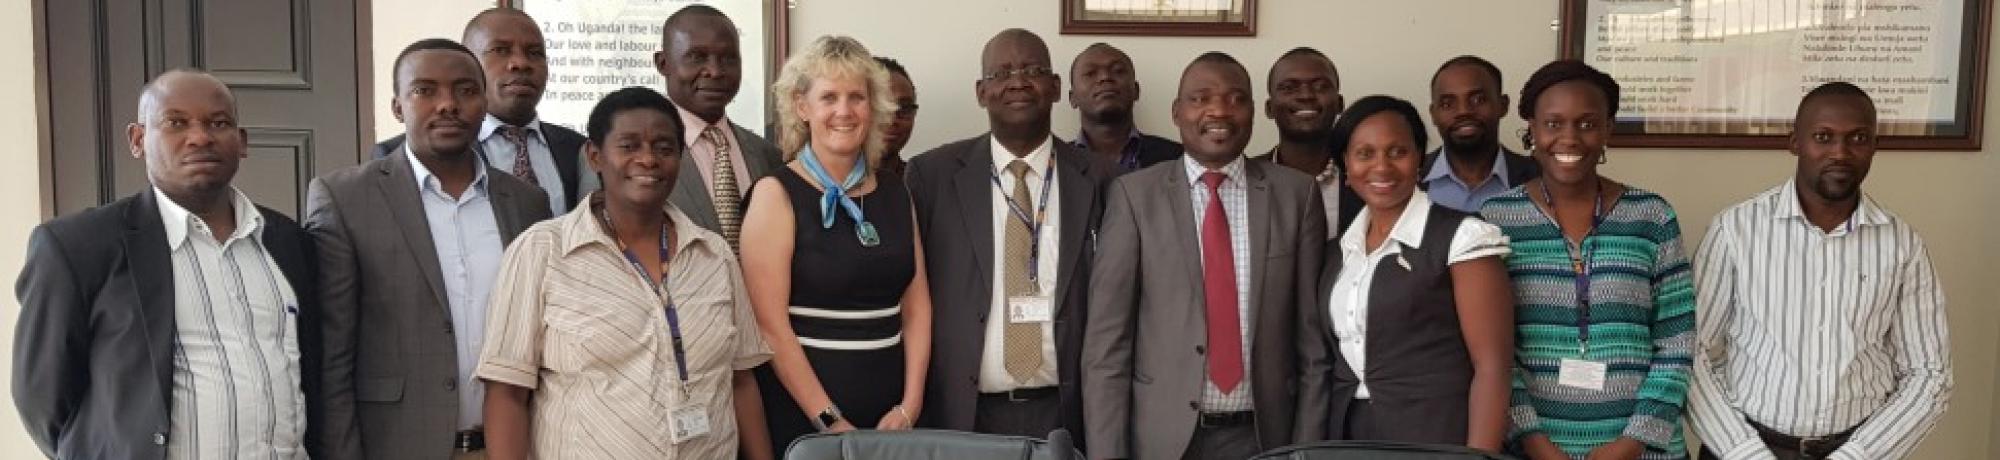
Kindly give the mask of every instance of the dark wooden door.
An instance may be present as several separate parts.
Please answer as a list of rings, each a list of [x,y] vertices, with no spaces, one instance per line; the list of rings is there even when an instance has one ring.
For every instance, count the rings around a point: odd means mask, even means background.
[[[249,153],[234,184],[259,203],[296,216],[302,206],[306,184],[317,174],[359,162],[361,155],[359,76],[363,56],[358,51],[357,21],[366,16],[366,2],[322,0],[44,0],[52,159],[56,213],[64,214],[112,201],[148,188],[143,161],[130,157],[124,127],[135,119],[138,94],[149,77],[173,68],[191,67],[209,70],[230,86],[238,102],[238,118],[248,133]]]

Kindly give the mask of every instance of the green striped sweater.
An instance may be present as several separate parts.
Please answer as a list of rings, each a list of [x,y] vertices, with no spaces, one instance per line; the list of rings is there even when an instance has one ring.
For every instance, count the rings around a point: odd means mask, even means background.
[[[1511,238],[1512,254],[1506,259],[1517,297],[1517,366],[1512,386],[1510,440],[1534,433],[1543,433],[1574,458],[1584,458],[1590,450],[1622,436],[1641,441],[1647,447],[1642,459],[1687,459],[1680,423],[1688,382],[1694,326],[1694,287],[1675,212],[1661,196],[1631,187],[1613,204],[1585,245],[1591,250],[1587,360],[1609,365],[1602,391],[1568,387],[1557,383],[1561,360],[1578,358],[1580,343],[1576,277],[1567,245],[1558,227],[1530,199],[1522,187],[1485,202],[1480,214]]]

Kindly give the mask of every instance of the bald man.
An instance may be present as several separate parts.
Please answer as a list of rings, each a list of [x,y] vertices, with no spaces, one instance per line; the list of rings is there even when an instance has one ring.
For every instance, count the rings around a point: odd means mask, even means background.
[[[21,307],[13,358],[13,397],[28,433],[44,455],[54,458],[257,458],[304,459],[309,403],[317,399],[318,334],[307,236],[291,218],[256,204],[230,183],[248,150],[232,93],[220,80],[198,70],[172,70],[157,77],[143,89],[136,121],[127,126],[129,155],[145,164],[151,187],[101,207],[51,220],[33,230],[15,292]]]

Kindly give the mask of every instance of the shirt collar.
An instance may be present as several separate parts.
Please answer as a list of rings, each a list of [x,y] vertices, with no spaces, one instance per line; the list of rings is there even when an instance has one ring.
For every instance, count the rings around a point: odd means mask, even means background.
[[[1778,202],[1774,203],[1773,217],[1777,219],[1796,219],[1803,222],[1806,220],[1797,192],[1795,177],[1789,179],[1775,191],[1774,198]],[[1850,226],[1886,225],[1892,223],[1889,215],[1878,206],[1871,197],[1863,193],[1858,206],[1848,220]]]
[[[602,226],[595,206],[589,203],[597,197],[591,196],[580,202],[576,208],[562,218],[562,239],[568,243],[563,252],[568,254],[591,244],[601,245],[611,252],[620,252],[618,244]],[[729,252],[729,247],[721,235],[706,230],[696,224],[669,201],[664,209],[675,230],[674,254],[685,254],[697,245],[708,248],[710,252]]]
[[[1440,147],[1429,172],[1421,181],[1425,183],[1430,183],[1446,177],[1451,177],[1456,180],[1462,185],[1469,182],[1463,178],[1456,177],[1456,171],[1451,167],[1448,159],[1450,154],[1446,147]],[[1506,183],[1508,172],[1506,159],[1507,151],[1503,146],[1496,149],[1492,170],[1488,178],[1499,180],[1503,187],[1510,188],[1515,184]]]
[[[158,205],[168,242],[170,251],[177,250],[189,239],[192,226],[197,217],[166,195],[155,186],[153,192]],[[231,185],[230,192],[233,211],[237,225],[233,233],[225,241],[234,240],[247,237],[261,237],[261,232],[263,220],[254,203],[238,190]]]
[[[1126,148],[1130,149],[1136,147],[1144,134],[1135,126],[1128,132]],[[1079,147],[1088,150],[1089,142],[1086,131],[1079,129],[1078,133],[1071,142],[1072,146]]]
[[[413,152],[405,141],[404,151],[406,159],[411,165],[416,184],[420,192],[425,190],[434,188],[442,191],[441,183],[437,181],[435,175],[420,161],[415,157]],[[487,166],[484,161],[484,157],[476,151],[473,153],[477,162],[475,166],[475,176],[468,190],[475,190],[484,191],[487,183]]]
[[[499,128],[509,125],[489,113],[485,117],[478,135],[478,139],[482,142],[489,140],[491,136],[495,134]],[[532,131],[538,136],[543,132],[538,118],[531,118],[529,122],[521,126]]]
[[[700,139],[700,135],[711,126],[719,126],[726,136],[732,134],[730,122],[726,114],[712,123],[708,122],[692,112],[686,109],[684,105],[675,102],[676,109],[683,123],[686,143],[691,145]]]
[[[1412,196],[1405,205],[1401,214],[1390,230],[1388,240],[1399,242],[1413,249],[1420,248],[1432,205],[1427,193],[1421,190],[1415,190]],[[1342,235],[1340,243],[1344,251],[1361,252],[1364,246],[1363,242],[1371,213],[1365,209],[1356,216],[1354,221]]]
[[[1238,155],[1218,171],[1227,177],[1223,184],[1239,183],[1243,180],[1244,168],[1244,159],[1243,155]],[[1188,154],[1181,155],[1184,168],[1191,186],[1202,186],[1201,176],[1209,170],[1197,162]]]
[[[1046,138],[1026,155],[1018,158],[1028,164],[1031,175],[1044,174],[1051,156],[1052,141]],[[989,135],[991,148],[991,158],[996,171],[1004,173],[1008,165],[1017,158],[995,137]]]

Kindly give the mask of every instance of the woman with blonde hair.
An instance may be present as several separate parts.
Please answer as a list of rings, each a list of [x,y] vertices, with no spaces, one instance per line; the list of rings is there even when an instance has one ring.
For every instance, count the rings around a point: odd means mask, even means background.
[[[779,146],[788,156],[787,168],[756,183],[742,228],[741,252],[746,282],[760,331],[774,353],[772,363],[758,374],[775,450],[780,453],[795,438],[813,432],[840,432],[858,428],[908,429],[920,414],[930,339],[931,306],[910,196],[899,176],[875,173],[884,148],[883,132],[894,108],[888,89],[888,75],[861,44],[849,37],[821,37],[787,62],[772,89],[779,119]]]

